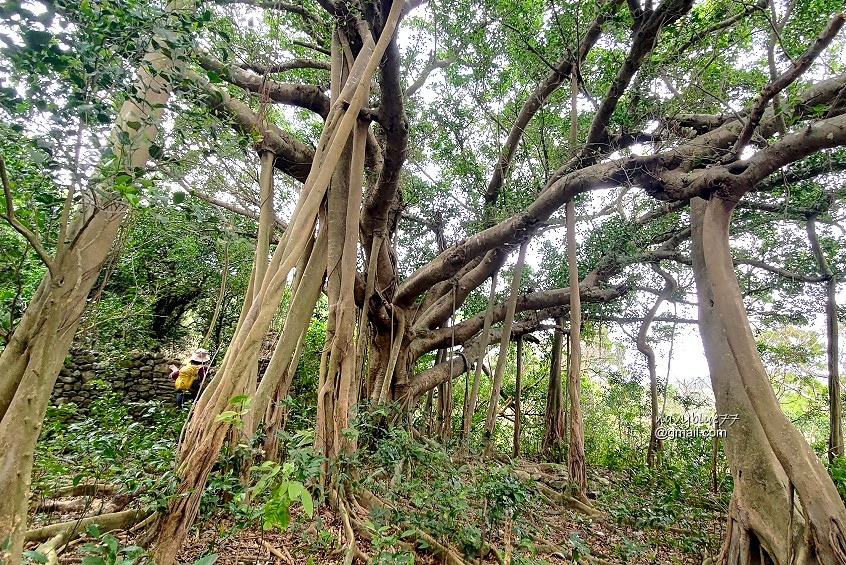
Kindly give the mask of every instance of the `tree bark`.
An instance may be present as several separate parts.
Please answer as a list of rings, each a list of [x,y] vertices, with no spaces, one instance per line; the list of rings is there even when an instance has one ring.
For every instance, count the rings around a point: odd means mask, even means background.
[[[108,179],[104,179],[92,196],[85,196],[75,218],[71,219],[72,192],[68,195],[61,232],[51,270],[41,282],[9,343],[0,355],[0,451],[3,455],[0,470],[0,561],[15,565],[21,560],[26,521],[34,448],[50,396],[85,307],[88,295],[95,282],[128,209],[128,203],[112,191]],[[179,72],[171,55],[152,50],[145,55],[135,83],[135,95],[124,102],[116,119],[110,138],[115,161],[107,170],[116,174],[126,172],[134,176],[136,169],[145,167],[169,96],[174,72]],[[166,7],[167,12],[193,11],[194,4],[189,1],[175,0]]]
[[[846,563],[842,526],[846,512],[833,484],[811,448],[781,411],[758,355],[734,274],[728,241],[728,227],[734,203],[715,196],[707,202],[697,198],[692,201],[693,252],[692,256],[699,300],[700,330],[712,380],[718,414],[738,415],[738,420],[724,422],[726,454],[735,480],[726,535],[718,562],[730,565],[759,562],[764,555],[774,563],[825,564]]]
[[[554,460],[559,461],[564,451],[566,423],[565,412],[565,403],[562,370],[562,354],[564,337],[562,316],[557,316],[551,353],[549,380],[547,394],[542,451]]]
[[[521,244],[514,270],[507,309],[503,325],[498,359],[493,381],[486,419],[485,432],[485,453],[489,455],[493,446],[493,437],[499,397],[507,360],[512,325],[516,308],[516,303],[519,292],[519,288],[526,252],[530,239],[526,239]]]

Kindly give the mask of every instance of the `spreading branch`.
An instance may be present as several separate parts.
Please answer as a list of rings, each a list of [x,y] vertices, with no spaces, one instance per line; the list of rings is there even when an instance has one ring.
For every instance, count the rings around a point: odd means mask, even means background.
[[[846,21],[846,14],[840,13],[833,16],[826,27],[815,41],[798,60],[793,63],[792,67],[764,88],[752,109],[742,131],[736,141],[732,152],[729,156],[730,159],[736,159],[741,151],[749,142],[769,103],[775,96],[786,88],[803,74],[807,70],[820,54],[832,41]]]

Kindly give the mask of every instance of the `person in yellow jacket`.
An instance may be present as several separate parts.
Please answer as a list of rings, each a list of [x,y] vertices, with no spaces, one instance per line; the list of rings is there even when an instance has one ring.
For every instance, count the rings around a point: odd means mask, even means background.
[[[180,367],[173,365],[168,365],[172,372],[170,375],[174,382],[174,386],[176,393],[175,400],[178,407],[183,408],[191,401],[195,399],[201,384],[205,378],[209,370],[209,364],[210,358],[209,353],[206,349],[198,348],[192,355],[187,363]]]

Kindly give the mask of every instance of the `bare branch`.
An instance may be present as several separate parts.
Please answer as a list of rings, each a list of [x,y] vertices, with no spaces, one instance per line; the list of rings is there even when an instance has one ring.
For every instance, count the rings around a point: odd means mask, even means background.
[[[794,281],[806,283],[813,283],[824,282],[828,278],[825,276],[813,276],[792,272],[785,269],[768,264],[762,261],[753,259],[738,258],[733,260],[734,265],[748,265],[754,267],[776,274],[780,276]]]
[[[329,99],[319,87],[312,85],[285,83],[278,82],[239,67],[232,65],[228,66],[206,53],[198,51],[197,55],[198,61],[204,69],[218,73],[223,79],[246,90],[264,95],[275,102],[302,107],[313,111],[325,119],[329,112]]]
[[[696,33],[674,51],[680,55],[685,52],[691,47],[703,39],[710,37],[717,32],[725,29],[749,15],[755,11],[764,10],[767,6],[767,0],[759,0],[758,2],[746,6],[743,10],[732,16],[722,21]]]
[[[239,4],[253,6],[259,8],[270,9],[287,12],[299,15],[305,20],[309,20],[316,23],[322,23],[315,15],[311,13],[301,4],[293,4],[271,0],[215,0],[216,3],[222,5],[230,5]]]
[[[186,74],[188,81],[199,87],[204,95],[201,99],[215,114],[230,121],[231,126],[237,131],[247,136],[261,135],[260,143],[276,155],[275,167],[295,179],[304,182],[310,170],[314,152],[313,148],[307,146],[295,137],[271,123],[264,124],[264,132],[258,132],[260,120],[258,115],[244,103],[231,96],[228,90],[217,88],[206,77],[189,70]]]
[[[657,36],[661,29],[673,23],[689,11],[692,5],[692,0],[665,0],[658,7],[637,29],[634,40],[629,52],[618,73],[608,90],[593,118],[584,148],[578,157],[582,161],[595,151],[594,144],[599,143],[605,134],[605,130],[620,99],[637,71],[641,66],[647,55],[651,53],[657,43]]]
[[[500,153],[500,157],[485,193],[485,200],[486,206],[494,205],[511,166],[512,161],[528,124],[547,99],[569,76],[572,70],[572,55],[565,53],[552,65],[553,69],[537,87],[533,93],[524,103]],[[611,0],[602,8],[600,13],[591,24],[580,42],[578,58],[583,60],[599,38],[604,24],[613,17],[623,0]]]
[[[432,72],[437,69],[445,68],[459,60],[455,55],[444,59],[432,60],[424,69],[421,74],[405,91],[405,97],[408,98],[412,97],[425,83]]]
[[[301,41],[297,40],[293,40],[292,44],[312,50],[326,55],[331,56],[331,51],[319,45],[314,44]]]

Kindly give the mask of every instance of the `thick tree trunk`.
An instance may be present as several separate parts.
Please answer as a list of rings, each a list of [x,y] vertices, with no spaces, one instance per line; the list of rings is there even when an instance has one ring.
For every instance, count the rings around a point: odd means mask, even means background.
[[[256,297],[238,328],[214,382],[198,401],[181,454],[179,496],[171,501],[167,512],[155,526],[153,556],[159,565],[171,565],[196,516],[204,487],[231,422],[221,421],[217,417],[229,407],[229,398],[243,391],[249,377],[249,369],[281,300],[287,276],[300,259],[313,232],[319,209],[351,133],[357,141],[362,126],[357,125],[360,110],[368,95],[372,76],[398,24],[404,2],[395,2],[385,20],[385,27],[376,43],[368,33],[360,52],[350,66],[344,88],[333,88],[333,92],[339,92],[333,103],[318,145],[309,175],[302,189],[284,239],[277,247]],[[335,360],[340,369],[339,398],[349,398],[350,382],[345,376],[354,373],[355,361],[354,352],[349,351],[352,335],[350,331],[348,340],[329,342],[326,346],[335,348]],[[329,436],[318,429],[318,439],[332,454],[344,446],[337,439],[341,430],[336,427]],[[350,261],[354,268],[358,236],[351,241],[352,253],[345,245],[341,259],[345,265],[330,265],[329,269],[339,268],[348,274]],[[339,406],[324,423],[324,429],[337,423],[342,425],[345,417],[344,406]],[[348,306],[351,296],[339,303],[344,322],[337,324],[340,329],[354,317]],[[360,170],[357,151],[347,172],[350,178],[357,178],[360,196],[360,178],[353,171]],[[358,233],[358,206],[354,206],[354,214],[347,207],[347,218],[355,216],[354,231]],[[341,278],[342,288],[346,288],[348,279]],[[321,230],[330,228],[321,221]],[[334,69],[333,77],[343,76]]]
[[[708,203],[696,198],[691,205],[693,257],[700,312],[700,331],[711,374],[717,413],[733,416],[722,423],[727,457],[733,473],[735,486],[729,511],[729,522],[719,562],[728,565],[769,562],[776,563],[827,564],[846,563],[841,525],[846,511],[829,477],[809,446],[781,411],[756,350],[733,270],[728,241],[728,224],[734,204],[714,196]]]
[[[12,338],[0,356],[0,481],[0,561],[15,565],[21,561],[34,449],[50,396],[87,302],[88,295],[95,282],[128,209],[127,202],[111,193],[107,178],[99,185],[95,202],[85,197],[78,215],[70,221],[74,191],[69,192],[63,217],[67,223],[63,224],[50,271],[41,282]],[[157,51],[146,55],[139,69],[135,87],[136,95],[123,103],[112,131],[111,142],[116,161],[110,172],[127,171],[134,175],[136,169],[145,167],[170,93],[170,81],[174,72],[174,59]],[[166,7],[169,12],[193,10],[192,2],[176,0]]]
[[[97,210],[77,241],[55,264],[63,279],[57,283],[47,274],[32,299],[14,335],[0,357],[0,374],[3,396],[0,410],[0,491],[0,561],[15,564],[20,562],[26,521],[34,448],[50,396],[85,307],[88,293],[94,284],[126,211],[123,205]],[[8,551],[3,549],[8,538]]]
[[[548,388],[547,394],[542,451],[558,462],[564,452],[566,423],[565,412],[565,403],[562,372],[562,354],[564,337],[563,326],[563,318],[559,315],[556,319],[556,325],[552,347]]]

